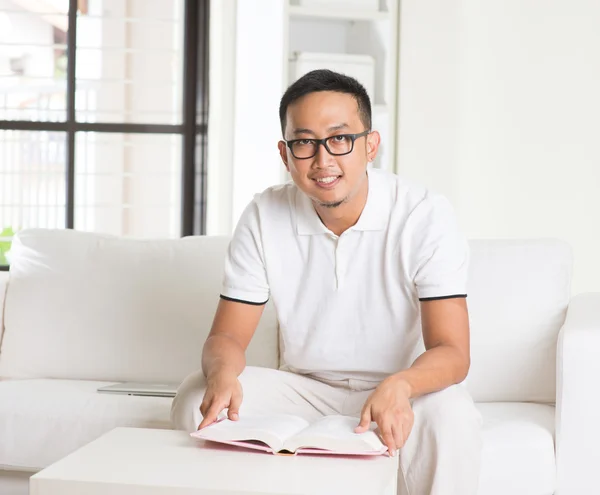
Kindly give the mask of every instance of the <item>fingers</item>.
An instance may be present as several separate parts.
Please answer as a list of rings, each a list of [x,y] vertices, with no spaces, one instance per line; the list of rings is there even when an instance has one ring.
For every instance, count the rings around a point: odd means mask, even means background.
[[[239,420],[239,409],[241,405],[242,399],[242,394],[237,392],[232,395],[228,411],[228,418],[233,421]]]
[[[205,394],[205,395],[202,402],[200,406],[200,411],[203,417],[205,417],[212,403],[212,398],[207,394]]]
[[[403,448],[407,440],[411,430],[411,426],[409,423],[397,422],[388,422],[390,423],[385,423],[383,427],[378,428],[382,442],[388,447],[388,451],[391,456],[394,456],[397,450]]]
[[[363,433],[369,429],[371,421],[371,408],[370,403],[367,402],[363,407],[359,424],[355,429],[355,433]]]
[[[198,429],[199,430],[217,421],[219,414],[226,408],[228,408],[228,419],[235,421],[239,419],[239,410],[241,405],[243,394],[240,387],[239,389],[235,391],[230,395],[216,395],[208,391],[206,394],[200,407],[200,411],[203,417]]]
[[[395,445],[396,449],[400,449],[404,446],[405,442],[404,428],[402,424],[397,425],[392,425],[391,430]]]
[[[391,424],[384,427],[380,427],[381,437],[383,444],[388,448],[388,452],[390,456],[394,456],[396,452],[396,442],[393,434]]]
[[[205,415],[203,415],[203,419],[198,428],[199,430],[215,422],[219,414],[225,407],[220,407],[216,401],[213,401]]]

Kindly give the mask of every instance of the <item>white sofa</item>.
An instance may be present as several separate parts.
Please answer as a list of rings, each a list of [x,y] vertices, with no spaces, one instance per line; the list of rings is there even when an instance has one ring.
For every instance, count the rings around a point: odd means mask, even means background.
[[[228,239],[223,237],[194,237],[177,240],[143,241],[67,231],[31,230],[21,232],[13,243],[11,274],[0,273],[0,301],[4,301],[0,331],[0,494],[27,494],[27,477],[116,426],[169,428],[170,399],[103,395],[96,393],[97,386],[117,381],[179,381],[200,366],[200,354],[219,296],[223,262]],[[484,447],[480,495],[576,495],[600,492],[596,471],[600,462],[600,390],[596,384],[600,374],[600,294],[584,294],[570,299],[571,251],[565,243],[549,240],[528,241],[473,241],[469,294],[472,335],[472,365],[467,384],[484,417]],[[248,364],[276,367],[278,363],[277,323],[273,305],[269,303],[248,353]]]

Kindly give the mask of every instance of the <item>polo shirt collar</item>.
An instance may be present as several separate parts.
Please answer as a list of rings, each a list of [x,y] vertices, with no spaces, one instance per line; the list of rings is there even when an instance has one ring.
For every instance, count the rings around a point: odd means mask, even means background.
[[[386,227],[388,215],[386,204],[385,184],[381,175],[367,168],[368,180],[368,194],[365,206],[356,224],[349,229],[351,230],[364,231],[375,231],[382,230]],[[298,188],[296,188],[296,207],[297,229],[298,235],[332,234],[331,232],[322,222],[315,209],[311,199]]]

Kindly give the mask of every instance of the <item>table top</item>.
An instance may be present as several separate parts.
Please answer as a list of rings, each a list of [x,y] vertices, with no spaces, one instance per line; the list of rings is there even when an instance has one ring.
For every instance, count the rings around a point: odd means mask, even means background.
[[[265,495],[318,494],[374,494],[395,493],[398,463],[397,457],[377,456],[369,457],[314,455],[282,456],[196,440],[181,431],[134,428],[117,428],[30,478],[31,495],[67,495],[84,493],[88,495],[163,494],[176,495],[241,494]]]

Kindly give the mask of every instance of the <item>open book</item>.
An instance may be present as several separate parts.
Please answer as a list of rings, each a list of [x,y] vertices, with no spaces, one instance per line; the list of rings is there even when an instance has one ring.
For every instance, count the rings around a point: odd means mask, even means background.
[[[191,437],[274,453],[361,455],[381,455],[388,451],[372,428],[364,433],[355,433],[354,430],[359,422],[358,418],[343,416],[324,416],[311,424],[302,418],[291,415],[278,415],[260,416],[243,414],[235,421],[224,419],[191,434]]]

